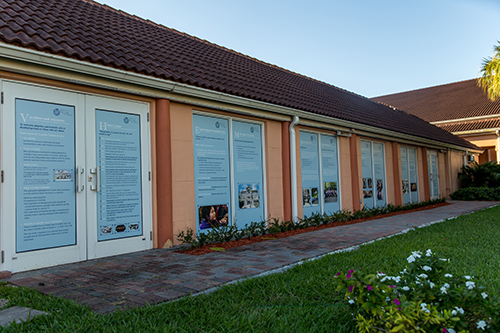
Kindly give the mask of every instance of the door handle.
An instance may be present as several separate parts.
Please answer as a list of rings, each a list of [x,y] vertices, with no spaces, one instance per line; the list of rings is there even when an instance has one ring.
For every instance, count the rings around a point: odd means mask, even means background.
[[[100,192],[100,169],[99,165],[96,169],[96,191],[99,192]]]
[[[93,191],[100,192],[100,168],[98,165],[98,167],[90,169],[90,174],[92,174],[96,176],[94,177],[89,177],[89,181],[93,181],[94,180],[91,178],[95,178],[95,185],[91,185],[90,188]]]

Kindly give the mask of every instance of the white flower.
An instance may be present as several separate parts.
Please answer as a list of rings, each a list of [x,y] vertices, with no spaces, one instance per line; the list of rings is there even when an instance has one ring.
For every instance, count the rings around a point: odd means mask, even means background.
[[[347,301],[350,303],[348,304],[354,304],[355,302],[355,301],[351,299],[352,300]]]
[[[430,250],[429,248],[426,252],[426,256],[430,257],[432,254],[431,248]]]
[[[464,310],[462,308],[456,307],[455,308],[456,310],[462,314],[464,314]]]
[[[458,315],[457,314],[457,311],[456,310],[452,310],[451,314],[454,316]]]
[[[430,313],[430,311],[431,310],[427,309],[427,303],[421,303],[421,307],[423,312]]]
[[[483,330],[484,330],[487,325],[485,321],[482,320],[477,323],[477,327],[479,330],[479,328]]]
[[[471,276],[464,276],[465,279],[470,280],[471,278]]]
[[[471,290],[474,289],[475,285],[475,283],[471,281],[467,281],[465,284],[467,288]]]
[[[442,286],[445,288],[450,288],[450,285],[447,283],[446,283]]]
[[[484,292],[482,293],[481,294],[484,299],[485,299],[489,296]]]
[[[378,279],[379,278],[386,275],[386,274],[382,272],[378,272],[377,275]]]
[[[409,291],[411,289],[407,286],[405,286],[401,288],[405,291]]]
[[[447,273],[448,274],[443,275],[446,277],[451,278],[454,277],[452,275]]]
[[[412,257],[413,256],[417,258],[421,258],[421,252],[419,251],[413,251],[412,253]]]
[[[397,283],[399,283],[401,279],[401,277],[399,276],[395,277],[394,277],[391,279]]]
[[[425,274],[423,273],[418,276],[425,279],[429,277]]]
[[[449,333],[456,333],[456,331],[452,328],[448,328],[447,331]]]
[[[444,286],[440,288],[440,289],[443,294],[447,294],[447,290]]]
[[[431,289],[434,288],[435,284],[432,282],[430,282],[430,287]]]
[[[407,259],[408,263],[411,263],[415,261],[415,257],[411,255],[411,257],[410,255]]]
[[[390,302],[390,298],[388,297],[386,297],[385,301],[388,302]]]
[[[432,268],[428,266],[424,265],[426,266],[424,266],[421,268],[425,271],[429,271],[433,269]]]

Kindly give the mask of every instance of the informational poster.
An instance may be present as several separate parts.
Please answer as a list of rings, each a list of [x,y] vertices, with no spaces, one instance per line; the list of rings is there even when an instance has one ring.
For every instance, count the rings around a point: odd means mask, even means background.
[[[70,106],[18,99],[15,103],[16,177],[16,252],[23,252],[72,245],[76,245],[76,199],[74,178],[75,174],[75,108]]]
[[[417,173],[417,168],[416,149],[412,148],[401,147],[401,169],[402,177],[403,199],[404,204],[412,202],[418,202]]]
[[[405,147],[401,147],[400,151],[401,153],[401,167],[402,185],[403,203],[406,204],[411,202],[411,199],[409,189],[409,179],[408,158],[408,149]]]
[[[377,207],[381,207],[386,205],[385,188],[386,179],[385,174],[385,163],[384,144],[380,143],[373,142],[373,162],[374,178],[376,181],[376,189],[375,187],[376,193],[375,198]]]
[[[232,121],[232,143],[234,166],[234,175],[235,193],[237,193],[237,206],[235,210],[235,220],[237,228],[242,228],[247,224],[265,220],[264,210],[264,206],[261,202],[263,199],[263,169],[262,146],[262,132],[261,125],[253,123],[238,121]]]
[[[318,134],[302,131],[300,131],[300,145],[301,163],[302,185],[303,211],[304,217],[310,216],[315,213],[321,213],[320,200],[320,192],[323,187],[320,183],[319,166],[319,157]]]
[[[362,169],[362,173],[363,199],[364,207],[369,208],[374,208],[374,202],[373,195],[374,191],[373,186],[373,175],[372,152],[372,146],[371,142],[362,140],[361,143]]]
[[[326,214],[337,212],[340,208],[338,181],[338,157],[337,138],[330,135],[321,134],[321,152],[322,174],[322,180],[323,184],[322,188],[324,211]]]
[[[410,187],[411,195],[411,201],[413,202],[417,202],[419,201],[417,185],[418,181],[417,162],[417,158],[416,149],[412,148],[408,149],[409,172]]]
[[[231,199],[230,195],[230,168],[229,145],[229,124],[227,119],[198,115],[193,115],[194,168],[195,172],[195,191],[196,195],[195,199],[197,222],[197,232],[210,229],[215,226],[225,225],[230,223],[231,210],[230,203]]]
[[[100,187],[97,183],[98,188],[97,197],[98,241],[102,241],[143,235],[142,204],[141,153],[140,119],[139,115],[100,110],[96,110],[95,114],[96,124],[96,157],[99,173],[93,176],[100,176]]]

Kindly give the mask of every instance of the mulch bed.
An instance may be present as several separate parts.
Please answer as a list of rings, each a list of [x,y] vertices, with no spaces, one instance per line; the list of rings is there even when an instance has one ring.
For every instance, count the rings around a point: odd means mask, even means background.
[[[318,230],[363,222],[371,220],[377,219],[419,211],[427,210],[448,205],[452,203],[443,202],[438,204],[430,205],[410,210],[389,213],[367,218],[362,218],[344,222],[334,222],[326,225],[312,226],[302,229],[288,231],[274,234],[270,234],[262,236],[252,237],[250,240],[246,238],[245,239],[235,240],[229,242],[209,244],[196,248],[176,251],[176,252],[194,255],[202,255],[208,253],[222,251],[228,249],[253,243],[286,237]],[[217,249],[215,251],[211,248]]]

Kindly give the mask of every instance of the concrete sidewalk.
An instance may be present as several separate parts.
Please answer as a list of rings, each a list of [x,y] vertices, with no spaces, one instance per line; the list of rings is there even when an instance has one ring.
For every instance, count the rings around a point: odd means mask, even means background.
[[[89,306],[98,313],[108,313],[123,307],[134,307],[163,302],[209,289],[237,279],[253,276],[307,259],[397,233],[407,229],[486,208],[497,204],[497,202],[473,202],[449,201],[453,204],[434,209],[410,213],[349,225],[325,229],[281,239],[267,241],[199,256],[177,253],[172,250],[158,249],[94,260],[33,271],[15,274],[8,280],[15,285],[35,288],[44,294],[71,299]]]

